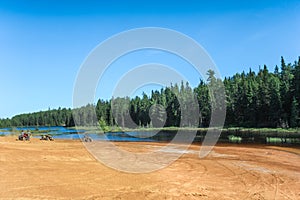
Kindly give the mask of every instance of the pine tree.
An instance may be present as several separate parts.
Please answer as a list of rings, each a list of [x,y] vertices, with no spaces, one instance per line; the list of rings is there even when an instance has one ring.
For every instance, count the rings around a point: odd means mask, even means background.
[[[290,120],[291,113],[292,93],[293,93],[292,86],[293,79],[294,77],[292,73],[292,68],[290,64],[286,65],[284,60],[282,56],[281,59],[281,70],[280,77],[281,87],[280,91],[282,99],[282,113],[283,125],[287,126],[286,125]]]
[[[297,125],[298,117],[298,104],[295,97],[294,96],[292,101],[291,108],[290,123],[290,127],[293,128],[297,127],[298,123]]]
[[[270,87],[270,92],[271,90],[270,97],[270,110],[269,114],[270,122],[272,127],[276,127],[280,126],[280,122],[282,110],[282,106],[280,92],[280,82],[279,78],[275,75],[270,78],[270,83],[269,81]]]

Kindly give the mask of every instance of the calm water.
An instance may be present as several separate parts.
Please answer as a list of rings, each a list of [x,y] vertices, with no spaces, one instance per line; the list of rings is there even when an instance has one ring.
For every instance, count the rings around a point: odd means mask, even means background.
[[[116,132],[118,133],[114,133],[98,134],[94,133],[86,134],[94,140],[103,140],[120,141],[156,141],[156,140],[148,138],[144,138],[132,137],[129,135],[124,135],[124,133],[120,132]],[[84,134],[61,134],[59,135],[54,135],[53,138],[56,139],[76,139],[74,140],[82,139],[84,136]]]
[[[136,141],[140,142],[145,141],[171,141],[177,133],[176,131],[162,131],[157,133],[148,131],[137,132],[118,132],[101,134],[93,133],[86,134],[94,140],[101,140],[122,141]],[[37,135],[32,136],[39,139],[41,134],[50,134],[55,139],[64,139],[79,140],[83,138],[85,134],[85,130],[80,130],[67,128],[60,126],[45,126],[43,127],[16,127],[12,129],[10,128],[0,128],[0,135],[8,135],[12,134],[12,132],[16,133],[21,133],[22,130],[27,131],[29,130],[33,132],[37,130],[44,132]],[[225,137],[225,138],[221,136],[219,139],[219,142],[240,143],[248,143],[247,141],[243,141],[242,138],[236,137]],[[282,143],[282,138],[269,137],[265,139],[267,144],[278,144]],[[285,143],[300,143],[300,141],[298,138],[296,141],[290,138],[286,138]],[[199,134],[195,137],[194,141],[201,142],[203,139],[204,135]],[[189,135],[190,131],[187,131],[183,134]],[[254,141],[251,142],[255,143]]]
[[[47,126],[43,127],[17,127],[13,128],[14,132],[20,132],[20,134],[22,130],[27,131],[36,131],[37,129],[40,131],[44,131],[41,134],[48,134],[52,135],[54,139],[67,139],[78,140],[83,138],[84,136],[85,130],[83,130],[71,129],[60,126],[46,127]],[[147,132],[130,132],[126,133],[122,132],[117,132],[113,133],[109,133],[101,134],[92,133],[86,134],[94,140],[101,140],[122,141],[157,141],[156,139],[148,138],[153,133]],[[7,135],[12,134],[12,129],[10,128],[1,128],[0,131],[0,135]],[[39,135],[33,135],[34,138],[40,138],[40,134]],[[140,136],[142,135],[143,137]]]

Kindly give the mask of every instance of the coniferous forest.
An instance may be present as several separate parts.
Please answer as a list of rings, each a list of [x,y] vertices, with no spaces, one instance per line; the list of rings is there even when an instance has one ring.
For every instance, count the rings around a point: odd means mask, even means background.
[[[150,95],[144,94],[140,97],[131,98],[115,97],[109,100],[105,100],[99,99],[96,105],[90,104],[80,108],[71,109],[61,108],[25,114],[17,115],[9,119],[0,119],[0,127],[31,126],[75,126],[75,120],[77,125],[81,126],[90,125],[111,126],[118,125],[124,127],[133,128],[132,120],[135,126],[142,127],[176,127],[180,126],[189,127],[208,127],[212,110],[212,103],[218,104],[217,100],[211,97],[214,95],[209,92],[209,87],[218,87],[224,84],[226,97],[226,112],[225,127],[272,127],[291,128],[300,127],[300,57],[293,63],[286,64],[282,56],[280,65],[275,67],[272,71],[265,65],[255,72],[250,69],[248,72],[237,73],[231,77],[227,77],[222,80],[216,79],[213,71],[208,71],[208,80],[200,80],[197,87],[191,88],[188,83],[175,84],[169,87],[163,88],[159,91],[152,91]],[[183,122],[181,115],[182,107],[185,106],[184,110],[187,112],[191,111],[198,106],[193,104],[197,101],[199,108],[199,112],[198,119],[188,119]],[[155,110],[151,109],[153,105],[158,105]],[[179,102],[185,102],[181,105]],[[218,109],[218,106],[213,107]]]

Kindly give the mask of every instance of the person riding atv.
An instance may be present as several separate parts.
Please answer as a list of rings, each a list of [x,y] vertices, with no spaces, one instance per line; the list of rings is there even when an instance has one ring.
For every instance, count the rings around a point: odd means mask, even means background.
[[[23,140],[28,141],[30,141],[30,134],[27,133],[22,130],[21,134],[18,136],[18,140],[23,141]]]
[[[47,134],[48,135],[41,135],[41,139],[39,140],[48,140],[53,141],[54,140],[52,136]]]
[[[90,138],[89,136],[85,134],[82,140],[82,141],[87,142],[92,142],[91,136]]]

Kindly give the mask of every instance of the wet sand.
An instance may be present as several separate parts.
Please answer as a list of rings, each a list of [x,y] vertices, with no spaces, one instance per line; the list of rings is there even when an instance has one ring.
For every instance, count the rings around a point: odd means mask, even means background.
[[[258,145],[228,145],[223,144],[216,146],[208,156],[202,159],[198,158],[199,145],[195,144],[179,159],[167,167],[151,173],[135,174],[122,172],[109,168],[96,160],[86,149],[80,141],[65,140],[47,141],[42,141],[33,138],[30,142],[26,141],[16,141],[14,137],[0,137],[0,199],[279,199],[300,199],[300,149],[295,147],[278,147]],[[115,144],[126,151],[138,152],[153,151],[161,148],[165,143],[133,142],[120,142]]]

